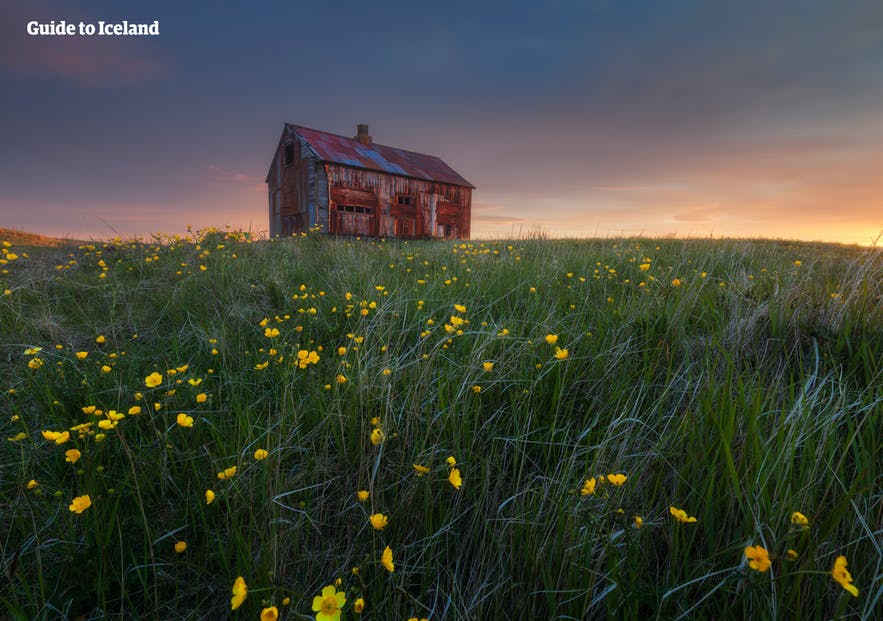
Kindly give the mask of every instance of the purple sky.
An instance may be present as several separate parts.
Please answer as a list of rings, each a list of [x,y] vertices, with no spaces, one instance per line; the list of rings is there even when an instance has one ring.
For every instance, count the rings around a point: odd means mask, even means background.
[[[531,2],[140,3],[11,1],[0,17],[0,226],[48,234],[92,237],[184,231],[185,226],[235,226],[266,232],[268,221],[264,177],[284,120],[349,136],[360,122],[368,123],[376,142],[440,156],[475,185],[473,237],[511,236],[540,229],[554,236],[666,235],[780,237],[871,243],[883,229],[883,2],[689,2],[558,0]],[[30,37],[27,22],[50,20],[160,22],[159,37]]]

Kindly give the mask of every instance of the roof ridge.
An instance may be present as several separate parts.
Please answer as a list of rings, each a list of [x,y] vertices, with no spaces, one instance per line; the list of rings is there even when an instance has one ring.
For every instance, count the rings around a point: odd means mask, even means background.
[[[286,125],[296,128],[300,128],[319,133],[325,134],[352,141],[366,147],[377,146],[422,156],[436,159],[443,161],[440,157],[420,152],[375,142],[372,139],[372,143],[368,145],[361,143],[355,138],[323,130],[308,127],[287,122]]]

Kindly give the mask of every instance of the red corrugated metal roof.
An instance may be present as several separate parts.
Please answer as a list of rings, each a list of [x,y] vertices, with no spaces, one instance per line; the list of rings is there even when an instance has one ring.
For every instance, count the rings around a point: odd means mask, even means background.
[[[438,157],[413,152],[374,143],[369,145],[362,144],[358,140],[292,124],[286,122],[286,129],[295,133],[302,138],[322,161],[372,170],[425,180],[441,182],[473,188],[475,187]]]

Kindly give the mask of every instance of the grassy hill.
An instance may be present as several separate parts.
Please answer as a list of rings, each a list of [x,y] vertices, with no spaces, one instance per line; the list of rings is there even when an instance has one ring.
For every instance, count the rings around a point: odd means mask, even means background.
[[[8,618],[272,618],[313,619],[325,604],[330,619],[343,598],[342,618],[382,619],[755,618],[875,618],[883,601],[883,377],[883,258],[877,249],[783,242],[653,240],[442,242],[337,240],[311,236],[253,243],[238,234],[206,232],[187,239],[161,238],[154,243],[89,244],[30,257],[9,239],[0,264],[0,356],[2,564],[6,574],[0,605]]]

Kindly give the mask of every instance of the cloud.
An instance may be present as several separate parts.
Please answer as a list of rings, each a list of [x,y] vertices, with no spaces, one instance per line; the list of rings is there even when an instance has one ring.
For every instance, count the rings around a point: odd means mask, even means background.
[[[249,175],[228,170],[216,165],[211,165],[206,168],[211,173],[211,179],[215,182],[246,188],[251,191],[267,193],[267,185],[262,179]]]
[[[476,202],[472,206],[472,223],[478,225],[490,225],[494,226],[507,225],[518,225],[528,223],[528,219],[509,213],[497,213],[506,210],[505,205]]]
[[[46,36],[30,36],[26,29],[29,21],[47,23],[52,20],[77,24],[78,22],[97,23],[95,17],[70,9],[58,9],[44,3],[35,2],[10,6],[0,25],[0,71],[18,75],[38,77],[55,77],[90,86],[123,85],[155,79],[167,75],[171,54],[150,37]]]

